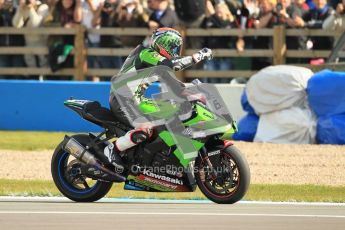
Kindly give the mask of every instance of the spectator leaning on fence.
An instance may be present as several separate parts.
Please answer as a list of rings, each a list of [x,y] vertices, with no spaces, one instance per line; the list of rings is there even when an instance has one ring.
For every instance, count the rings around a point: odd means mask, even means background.
[[[148,4],[148,8],[153,11],[150,16],[149,18],[148,25],[151,30],[156,29],[162,27],[167,27],[174,28],[179,24],[177,16],[174,10],[172,10],[169,6],[169,1],[167,0],[149,0],[147,2]]]
[[[248,17],[258,17],[256,16],[260,13],[259,2],[256,0],[243,0],[242,8],[244,8],[248,10]]]
[[[314,0],[315,8],[308,11],[303,17],[303,21],[302,25],[305,27],[313,29],[321,29],[325,20],[332,14],[333,10],[330,6],[327,5],[327,0]],[[311,37],[307,42],[307,48],[314,50],[331,50],[333,46],[333,38],[331,37],[322,37],[314,36],[316,37]],[[324,61],[321,57],[320,59],[315,59],[311,60],[312,65],[313,64],[320,64],[324,63]]]
[[[233,1],[230,9],[235,12],[235,23],[236,27],[240,29],[240,33],[238,35],[235,45],[237,50],[240,52],[244,51],[246,49],[251,49],[253,42],[253,37],[248,36],[244,37],[242,32],[246,29],[252,29],[254,26],[254,20],[258,17],[260,10],[258,2],[255,0],[244,0],[242,6],[237,6]],[[234,68],[239,69],[247,69],[245,70],[251,69],[252,59],[251,57],[235,57],[233,59],[235,63]],[[243,82],[247,80],[243,78],[235,78],[234,82],[242,81]]]
[[[285,25],[286,28],[299,28],[303,27],[302,19],[303,15],[303,9],[302,9],[298,6],[292,3],[291,0],[279,0],[276,9],[277,24],[280,25]],[[287,49],[292,50],[304,50],[306,47],[306,38],[302,36],[287,36],[286,39],[286,43]],[[299,63],[303,62],[303,60],[299,58],[288,58],[286,63]]]
[[[56,26],[54,27],[60,26],[64,28],[72,28],[75,24],[79,24],[81,22],[82,16],[81,4],[80,0],[58,0],[54,6],[50,9],[50,14],[47,20],[46,20],[49,25],[52,26]],[[71,44],[75,43],[74,42],[73,39]]]
[[[117,14],[117,23],[118,23],[120,27],[124,28],[139,27],[147,28],[149,19],[149,16],[146,9],[145,10],[142,4],[141,4],[139,0],[121,0],[119,5],[116,10]],[[131,47],[131,48],[135,47],[143,41],[144,37],[142,36],[121,36],[121,41],[124,47]]]
[[[275,23],[276,17],[274,17],[275,10],[276,6],[276,0],[260,0],[259,4],[260,12],[258,16],[257,20],[254,21],[254,28],[258,29],[265,28],[272,28]],[[260,37],[256,37],[253,41],[253,48],[256,49],[263,49],[267,50],[267,49],[271,50],[273,49],[272,38],[270,37],[262,36],[258,36]],[[264,57],[258,57],[252,59],[252,69],[255,70],[259,70],[263,68],[272,64],[272,58]]]
[[[293,0],[293,4],[301,10],[303,16],[306,12],[310,11],[309,10],[309,7],[305,0]]]
[[[20,0],[18,9],[17,9],[16,13],[13,18],[12,22],[14,27],[20,28],[24,27],[31,28],[36,28],[41,27],[43,23],[49,14],[49,10],[47,5],[43,4],[39,1],[35,0]],[[30,35],[25,35],[25,42],[27,47],[41,47],[47,45],[47,35],[36,35],[32,34]],[[26,54],[28,55],[24,55],[25,61],[28,67],[40,67],[47,66],[47,58],[43,55],[30,55]]]
[[[94,23],[94,18],[97,17],[97,9],[102,6],[104,0],[81,0],[82,16],[82,25],[84,25],[87,29],[91,29],[94,28],[98,29],[100,28],[100,24]],[[88,48],[95,48],[100,47],[100,35],[98,34],[87,33],[86,36],[86,43]],[[87,59],[87,67],[90,68],[95,68],[100,67],[100,61],[97,56],[88,56]],[[98,77],[94,76],[91,78],[95,81],[99,81]]]
[[[204,20],[205,16],[205,1],[207,0],[174,0],[174,3],[175,11],[178,17],[179,21],[181,27],[188,28],[200,28]],[[185,48],[195,49],[199,49],[203,48],[203,38],[201,37],[188,37],[187,36],[186,41],[184,44]],[[197,66],[195,66],[191,68],[195,68]]]
[[[230,29],[234,27],[234,23],[235,19],[234,17],[223,0],[217,0],[215,1],[207,0],[206,4],[205,13],[206,17],[202,27],[207,28],[217,28]],[[213,49],[230,49],[234,47],[235,40],[234,37],[225,36],[223,37],[206,37],[204,46]],[[205,68],[208,70],[228,70],[232,69],[231,59],[227,57],[221,57],[208,61],[210,62],[205,63]],[[213,78],[209,78],[206,82],[215,83],[229,83],[230,79]]]
[[[295,27],[298,28],[302,28],[304,25],[303,16],[310,10],[309,6],[305,0],[292,0],[293,2],[292,4],[296,7],[298,11],[298,15],[293,15],[294,19]],[[298,45],[297,49],[302,50],[306,50],[307,48],[307,37],[305,36],[299,36],[294,38],[296,39],[297,37],[297,42],[296,45]],[[305,58],[296,58],[294,59],[287,59],[287,63],[288,62],[291,60],[292,64],[293,62],[300,63],[308,63],[309,59]],[[291,47],[290,44],[288,48],[292,49],[294,47]],[[286,38],[288,39],[292,38],[290,37]]]
[[[51,7],[49,16],[46,21],[46,25],[50,27],[54,27],[73,28],[76,24],[80,24],[82,16],[82,13],[80,4],[80,0],[59,0]],[[61,46],[63,50],[66,46],[68,48],[74,46],[74,35],[51,35],[49,38],[48,45],[50,53],[49,58],[49,63],[52,70],[62,67],[61,65],[55,67],[56,64],[52,56],[55,52],[54,50],[60,48]],[[74,65],[74,58],[75,57],[71,56],[62,63],[64,68],[72,68]],[[55,77],[55,79],[64,79],[66,80],[72,77],[63,77]]]
[[[329,17],[325,20],[322,26],[323,29],[331,30],[344,31],[345,29],[345,0],[342,0],[342,2],[338,3],[337,7],[336,5],[336,10],[331,13]]]
[[[92,22],[94,26],[100,25],[102,29],[103,28],[110,28],[119,27],[117,20],[117,16],[116,9],[119,4],[120,0],[107,0],[100,5]],[[100,35],[100,48],[119,48],[123,47],[119,36],[115,35]],[[111,69],[120,68],[122,65],[122,58],[117,56],[116,57],[112,56],[101,56],[97,58],[101,61],[100,62],[101,68],[107,68]]]
[[[13,7],[13,3],[12,1],[4,0],[0,0],[0,28],[3,27],[12,27],[12,20],[13,16],[15,13],[15,8]],[[0,68],[3,67],[24,67],[25,65],[22,55],[6,55],[0,54]],[[0,34],[0,47],[13,46],[24,46],[24,39],[22,35],[14,35]],[[10,76],[0,75],[0,79],[15,78],[19,78],[19,76]]]

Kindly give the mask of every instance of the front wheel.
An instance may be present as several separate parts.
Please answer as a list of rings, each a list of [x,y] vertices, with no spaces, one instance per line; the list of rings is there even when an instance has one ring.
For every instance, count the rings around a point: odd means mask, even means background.
[[[216,203],[223,204],[231,204],[241,200],[247,191],[250,183],[250,170],[247,162],[238,149],[232,145],[220,151],[222,152],[209,158],[213,166],[213,170],[209,169],[207,162],[199,157],[196,160],[195,165],[198,169],[195,175],[198,186],[204,195],[209,199]]]
[[[81,173],[81,168],[83,163],[76,159],[68,153],[62,148],[62,142],[57,147],[52,157],[51,166],[51,171],[54,182],[57,187],[62,194],[68,198],[74,201],[81,202],[92,202],[100,199],[105,196],[112,187],[112,183],[110,182],[99,181],[88,178]],[[91,141],[89,136],[84,134],[71,136],[84,146]]]

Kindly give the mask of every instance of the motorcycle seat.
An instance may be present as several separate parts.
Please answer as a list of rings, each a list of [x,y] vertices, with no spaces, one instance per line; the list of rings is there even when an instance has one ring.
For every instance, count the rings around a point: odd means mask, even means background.
[[[89,101],[83,106],[84,116],[82,117],[86,118],[90,118],[95,120],[93,121],[112,122],[116,122],[116,120],[112,113],[109,109],[106,108],[101,106],[101,104],[97,101]]]
[[[116,119],[112,112],[107,108],[106,107],[102,107],[100,103],[98,101],[80,100],[71,99],[64,102],[65,105],[73,110],[79,114],[80,116],[89,121],[105,128],[108,128],[112,126],[121,126],[121,128],[126,129],[128,128],[122,126]]]

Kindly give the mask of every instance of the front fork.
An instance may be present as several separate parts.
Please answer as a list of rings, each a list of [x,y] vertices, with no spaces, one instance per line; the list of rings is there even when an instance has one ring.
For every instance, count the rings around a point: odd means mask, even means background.
[[[209,169],[210,173],[211,179],[214,180],[217,178],[217,174],[208,156],[207,149],[204,147],[203,146],[200,152],[200,156],[201,154],[202,161],[205,161]],[[205,173],[203,167],[202,169],[198,169],[200,170],[200,174],[202,182],[205,182]]]

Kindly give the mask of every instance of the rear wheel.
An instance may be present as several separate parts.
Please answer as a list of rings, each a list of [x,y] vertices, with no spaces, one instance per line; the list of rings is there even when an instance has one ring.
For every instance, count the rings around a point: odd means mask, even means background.
[[[81,167],[84,164],[62,149],[62,143],[61,142],[57,147],[52,157],[51,166],[51,171],[54,182],[60,192],[68,198],[74,201],[81,202],[92,202],[100,199],[106,195],[112,186],[112,182],[106,182],[94,180],[88,178],[81,173]],[[72,137],[84,146],[91,141],[90,137],[87,135],[81,134]]]
[[[214,169],[212,173],[206,162],[199,157],[196,160],[195,166],[199,169],[198,170],[195,175],[198,186],[205,196],[216,203],[223,204],[231,204],[241,200],[247,191],[250,183],[250,170],[247,162],[238,149],[232,145],[221,151],[220,154],[209,157]]]

